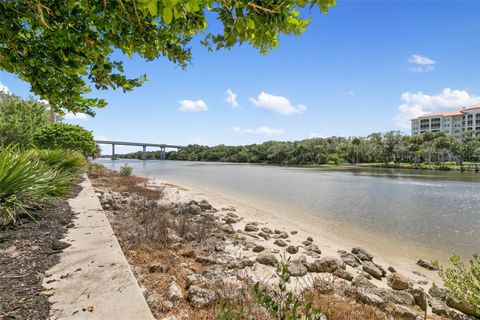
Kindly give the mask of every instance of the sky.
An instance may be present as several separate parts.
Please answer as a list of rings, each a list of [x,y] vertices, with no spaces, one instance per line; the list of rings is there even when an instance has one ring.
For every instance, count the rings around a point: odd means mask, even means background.
[[[109,105],[104,109],[98,109],[95,118],[68,114],[64,121],[80,125],[92,131],[95,137],[103,139],[184,145],[189,144],[215,145],[219,144],[236,145],[258,143],[269,140],[297,140],[311,137],[340,136],[364,136],[374,132],[398,130],[410,133],[410,119],[425,113],[469,106],[480,102],[480,1],[339,1],[327,16],[314,9],[312,22],[302,37],[282,36],[279,47],[265,56],[246,44],[227,50],[209,52],[196,41],[192,42],[192,63],[185,71],[163,58],[150,63],[136,57],[129,59],[114,55],[124,61],[125,70],[130,77],[147,73],[148,82],[128,94],[117,91],[94,91],[94,95],[106,99]],[[7,90],[23,97],[30,96],[29,85],[15,76],[2,71],[0,75],[0,90]],[[218,25],[215,20],[208,20],[213,29]],[[127,146],[118,151],[132,151]]]

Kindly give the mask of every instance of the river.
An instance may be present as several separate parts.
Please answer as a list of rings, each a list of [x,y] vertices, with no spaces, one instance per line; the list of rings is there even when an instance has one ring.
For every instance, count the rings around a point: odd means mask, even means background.
[[[350,168],[306,168],[245,164],[166,161],[114,160],[101,159],[97,162],[117,170],[125,163],[133,165],[135,174],[201,187],[206,190],[247,203],[261,210],[288,214],[290,218],[316,223],[334,236],[360,245],[373,246],[384,251],[395,250],[398,256],[410,254],[412,250],[420,252],[425,256],[444,260],[454,252],[467,256],[476,251],[480,251],[480,174],[456,172]]]

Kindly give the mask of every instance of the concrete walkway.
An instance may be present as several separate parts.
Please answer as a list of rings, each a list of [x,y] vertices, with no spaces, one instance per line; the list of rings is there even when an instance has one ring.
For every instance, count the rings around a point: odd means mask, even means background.
[[[83,189],[76,198],[69,200],[70,207],[78,214],[75,226],[70,229],[64,240],[72,245],[60,254],[60,263],[56,265],[47,272],[47,276],[44,280],[44,286],[48,289],[45,294],[50,295],[49,300],[53,303],[50,314],[52,319],[79,319],[150,320],[154,319],[137,282],[125,258],[117,240],[87,177],[82,184]]]

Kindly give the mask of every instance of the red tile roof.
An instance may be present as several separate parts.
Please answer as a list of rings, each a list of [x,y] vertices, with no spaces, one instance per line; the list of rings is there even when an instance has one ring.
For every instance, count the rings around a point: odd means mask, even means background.
[[[461,115],[466,111],[477,109],[480,109],[480,104],[477,104],[470,107],[461,109],[443,112],[428,113],[426,114],[413,119],[411,120],[413,120],[432,117],[437,116],[444,116],[442,117],[449,116],[456,116]]]

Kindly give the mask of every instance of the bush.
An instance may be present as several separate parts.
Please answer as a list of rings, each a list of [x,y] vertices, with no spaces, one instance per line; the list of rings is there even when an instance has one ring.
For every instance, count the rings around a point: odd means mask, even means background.
[[[31,100],[24,100],[22,98],[0,92],[0,145],[16,144],[23,147],[31,146],[33,142],[33,136],[36,130],[48,124],[48,114],[46,105],[37,101]]]
[[[61,123],[51,123],[39,129],[33,136],[33,141],[36,146],[41,149],[63,149],[81,152],[85,156],[92,156],[96,154],[97,150],[94,138],[91,132],[77,125],[73,125]]]
[[[124,164],[124,165],[120,167],[120,174],[123,176],[129,176],[131,175],[133,171],[133,167],[128,164]]]
[[[465,302],[475,307],[477,311],[476,317],[480,317],[480,257],[478,253],[474,253],[467,266],[458,255],[453,255],[450,259],[453,265],[453,268],[442,269],[440,273],[445,285],[450,291],[451,295],[458,300]]]
[[[70,189],[71,183],[73,179],[71,175],[57,171],[43,163],[30,152],[20,151],[13,145],[0,149],[0,217],[3,225],[16,221],[19,215],[23,214],[30,215],[28,209],[38,205],[49,197],[67,194]]]
[[[35,156],[39,158],[42,162],[58,170],[67,172],[77,176],[85,172],[88,164],[84,156],[80,153],[75,151],[59,150],[36,150],[34,152]]]

